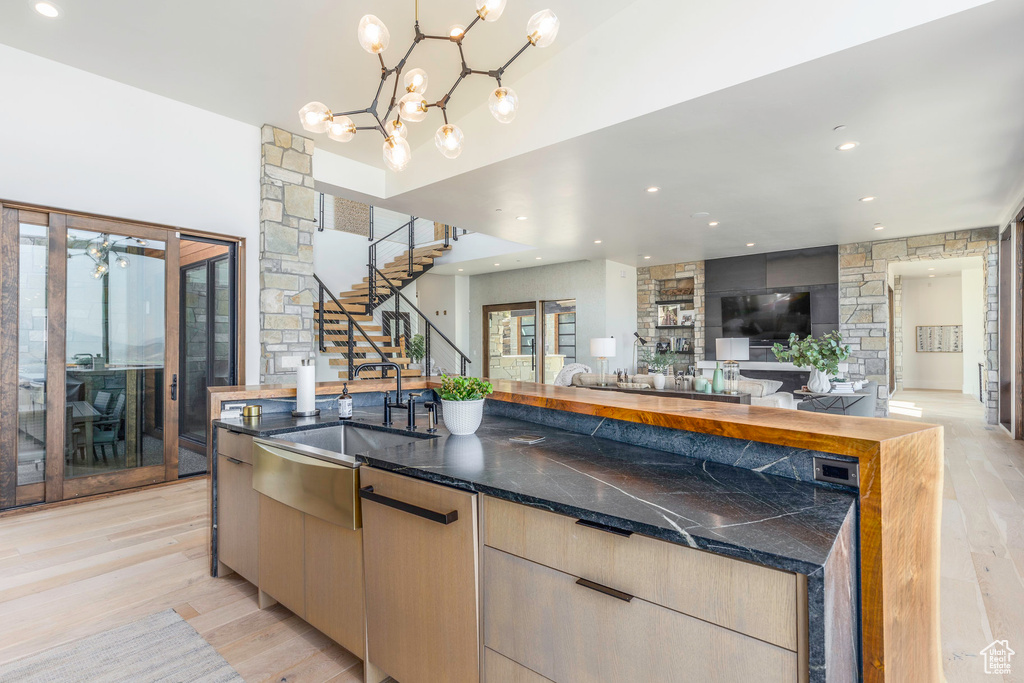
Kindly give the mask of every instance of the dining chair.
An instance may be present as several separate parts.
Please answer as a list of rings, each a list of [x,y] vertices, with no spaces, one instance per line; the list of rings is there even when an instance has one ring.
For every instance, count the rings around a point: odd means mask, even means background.
[[[115,460],[118,454],[117,449],[126,403],[125,393],[120,393],[115,402],[113,410],[93,422],[93,454],[95,462],[99,460],[96,450],[98,446],[102,454],[104,463],[108,462],[107,457],[106,446],[111,446]]]

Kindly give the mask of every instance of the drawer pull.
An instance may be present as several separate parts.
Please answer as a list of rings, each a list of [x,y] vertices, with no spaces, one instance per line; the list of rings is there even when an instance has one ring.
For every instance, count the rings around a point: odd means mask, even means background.
[[[228,456],[222,456],[224,457],[230,462],[236,464],[246,464],[241,461],[241,460]]]
[[[377,503],[445,525],[458,521],[458,514],[457,509],[447,513],[440,513],[375,493],[372,486],[366,486],[359,489],[359,495],[362,499]]]
[[[627,593],[582,578],[576,580],[576,584],[606,595],[613,597],[626,602],[630,602],[634,596]]]
[[[606,532],[627,538],[632,536],[632,532],[595,522],[580,519],[575,522],[578,525]]]

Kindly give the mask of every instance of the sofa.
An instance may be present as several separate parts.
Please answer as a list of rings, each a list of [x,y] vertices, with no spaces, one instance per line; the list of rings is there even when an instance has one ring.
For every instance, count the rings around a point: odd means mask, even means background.
[[[741,376],[739,384],[739,392],[751,394],[751,405],[788,409],[792,410],[797,407],[792,393],[785,392],[778,392],[783,383],[774,380],[747,378]],[[588,387],[597,385],[599,376],[597,373],[579,373],[573,377],[572,386]],[[653,387],[653,378],[649,375],[630,375],[630,380],[635,383],[645,383]],[[670,390],[675,385],[666,385],[666,389]],[[610,383],[614,383],[614,374],[610,379]]]

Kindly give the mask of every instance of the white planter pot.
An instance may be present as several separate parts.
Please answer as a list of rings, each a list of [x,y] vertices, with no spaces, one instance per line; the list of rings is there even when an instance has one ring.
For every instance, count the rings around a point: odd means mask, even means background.
[[[666,376],[662,373],[656,373],[653,377],[653,382],[655,390],[660,390],[664,389],[666,382]]]
[[[450,401],[442,399],[442,418],[447,429],[452,435],[469,435],[475,433],[481,423],[485,398],[473,401]]]
[[[826,373],[816,369],[811,369],[808,384],[808,389],[813,392],[818,393],[827,393],[831,391],[831,384]]]

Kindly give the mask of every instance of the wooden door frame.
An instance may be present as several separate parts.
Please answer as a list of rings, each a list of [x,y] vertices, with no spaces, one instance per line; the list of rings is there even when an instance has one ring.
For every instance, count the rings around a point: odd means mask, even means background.
[[[541,302],[537,301],[482,305],[482,364],[483,366],[481,376],[484,378],[489,378],[490,365],[489,344],[489,314],[494,311],[515,310],[529,308],[533,308],[535,312],[535,318]],[[535,338],[537,333],[535,325]],[[536,370],[535,375],[534,381],[536,381]]]
[[[1024,209],[1022,209],[1008,228],[1013,231],[1011,238],[1013,246],[1014,262],[1012,277],[1014,295],[1013,300],[1013,327],[1014,345],[1012,379],[1012,407],[1011,418],[1013,430],[1012,437],[1017,440],[1024,439]],[[982,390],[986,389],[983,383]]]
[[[895,349],[896,321],[894,307],[894,302],[895,296],[893,287],[886,282],[887,294],[889,327],[888,346],[889,359],[888,363],[889,369],[889,386],[888,393],[890,398],[894,394],[897,389],[896,382],[896,354]]]

